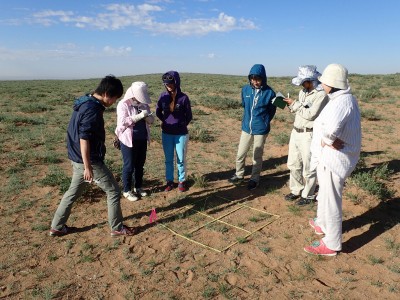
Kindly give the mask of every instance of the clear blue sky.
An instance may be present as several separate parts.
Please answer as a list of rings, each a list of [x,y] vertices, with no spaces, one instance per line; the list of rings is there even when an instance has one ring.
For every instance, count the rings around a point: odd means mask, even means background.
[[[328,63],[340,63],[346,66],[350,73],[369,74],[386,74],[400,72],[400,0],[332,0],[328,1],[250,0],[144,0],[140,1],[68,0],[13,0],[0,2],[0,79],[60,79],[102,77],[110,73],[118,76],[157,73],[173,69],[182,72],[246,75],[253,64],[264,63],[268,76],[296,76],[298,65],[315,64],[321,72]]]

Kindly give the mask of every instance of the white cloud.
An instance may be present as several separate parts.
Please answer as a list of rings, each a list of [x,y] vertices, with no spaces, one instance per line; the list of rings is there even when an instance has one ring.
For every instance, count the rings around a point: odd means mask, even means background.
[[[125,57],[132,52],[132,48],[123,46],[116,48],[108,46],[103,47],[100,51],[93,49],[88,51],[79,49],[74,43],[68,43],[57,45],[55,49],[21,49],[17,50],[0,47],[0,61],[30,61],[53,60],[76,60],[106,57]]]
[[[235,30],[253,30],[258,28],[252,21],[241,18],[237,19],[222,12],[216,17],[212,18],[191,18],[175,22],[166,23],[156,21],[155,13],[165,10],[160,6],[146,3],[140,5],[116,4],[112,4],[105,6],[105,12],[98,13],[94,16],[80,16],[70,11],[57,11],[47,10],[34,14],[35,22],[47,26],[59,23],[70,23],[79,28],[92,27],[104,30],[116,30],[128,27],[136,27],[158,34],[169,34],[179,36],[200,35],[206,35],[213,32],[227,32]]]
[[[113,56],[124,56],[128,54],[132,51],[132,48],[130,47],[124,47],[114,48],[110,46],[106,46],[103,48],[103,52],[108,55]]]
[[[34,18],[34,22],[37,23],[47,26],[53,25],[54,24],[59,22],[57,21],[66,22],[66,20],[70,20],[71,16],[73,16],[73,12],[69,11],[60,11],[46,10],[34,14],[33,16]]]
[[[218,18],[206,19],[189,19],[182,22],[161,25],[157,26],[158,29],[155,29],[159,32],[164,32],[176,35],[186,36],[189,35],[204,35],[208,34],[212,32],[227,32],[235,30],[253,30],[257,28],[253,22],[247,20],[241,19],[237,20],[237,19],[224,13],[219,13]]]
[[[210,59],[214,59],[216,57],[215,53],[209,53],[209,55],[208,53],[206,57]]]

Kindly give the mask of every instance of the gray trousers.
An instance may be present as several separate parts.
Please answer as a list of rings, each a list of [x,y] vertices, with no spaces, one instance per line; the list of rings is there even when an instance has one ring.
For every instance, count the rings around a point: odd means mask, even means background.
[[[107,195],[108,221],[112,231],[122,229],[122,222],[123,218],[120,203],[120,189],[113,175],[104,163],[93,163],[92,166],[93,167],[94,181]],[[88,183],[84,181],[83,175],[84,171],[84,165],[79,163],[72,162],[73,172],[71,183],[69,189],[64,195],[55,213],[51,227],[53,229],[61,230],[66,223],[70,215],[73,203],[82,195],[85,187]]]
[[[245,159],[249,150],[251,145],[253,144],[252,162],[253,162],[251,178],[250,179],[256,182],[259,182],[260,174],[262,170],[262,159],[264,148],[265,141],[268,135],[252,135],[242,131],[239,144],[236,160],[236,176],[243,178],[244,174],[245,163]]]

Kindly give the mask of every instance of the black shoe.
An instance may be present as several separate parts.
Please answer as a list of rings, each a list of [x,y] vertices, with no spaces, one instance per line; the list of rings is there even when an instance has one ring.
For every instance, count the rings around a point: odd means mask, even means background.
[[[299,195],[295,195],[292,193],[285,195],[285,197],[284,197],[286,201],[293,201],[299,198],[301,196]]]
[[[258,182],[257,182],[253,180],[249,180],[248,182],[247,189],[250,191],[256,189],[258,185]]]
[[[244,178],[242,177],[238,177],[237,175],[233,175],[232,177],[228,179],[228,183],[229,182],[233,184],[238,184],[242,182],[243,182]]]
[[[296,202],[296,205],[301,206],[307,205],[312,203],[317,201],[311,198],[303,198],[302,196],[300,200]]]

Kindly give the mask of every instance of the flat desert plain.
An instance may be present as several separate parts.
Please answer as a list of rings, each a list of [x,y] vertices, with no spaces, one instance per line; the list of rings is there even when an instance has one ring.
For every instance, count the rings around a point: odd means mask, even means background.
[[[308,224],[308,219],[315,216],[316,204],[299,207],[283,199],[288,190],[289,171],[286,167],[289,136],[293,126],[293,117],[287,109],[277,109],[265,147],[260,186],[250,193],[245,184],[236,186],[227,183],[227,179],[234,174],[235,159],[241,128],[240,87],[246,83],[246,76],[182,74],[182,89],[191,98],[194,118],[190,126],[190,139],[187,156],[189,191],[182,193],[178,191],[164,192],[164,160],[160,138],[159,121],[152,126],[152,140],[148,150],[145,171],[145,186],[151,195],[136,202],[120,199],[126,225],[139,227],[140,233],[131,237],[111,238],[107,218],[106,195],[94,185],[88,185],[87,191],[74,205],[68,225],[78,228],[77,232],[61,237],[52,238],[48,234],[50,223],[63,193],[69,184],[71,169],[66,153],[65,134],[74,98],[96,87],[99,79],[64,81],[13,81],[0,83],[1,106],[0,115],[0,169],[2,176],[0,211],[0,299],[366,299],[400,299],[400,163],[399,159],[400,147],[400,74],[386,75],[350,75],[350,83],[361,108],[363,137],[361,158],[355,173],[346,182],[343,199],[343,250],[335,257],[320,257],[307,254],[302,249],[319,238]],[[115,106],[105,111],[107,138],[106,162],[121,185],[121,153],[111,146],[116,120]],[[138,79],[149,83],[153,111],[162,88],[159,74],[122,77],[125,88]],[[269,78],[269,83],[275,91],[297,95],[300,90],[290,84],[291,77]],[[157,222],[149,223],[149,217],[154,207],[157,215]],[[250,172],[251,162],[250,155],[247,159],[246,179]]]

